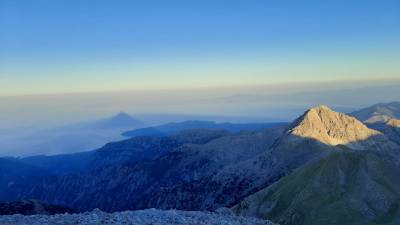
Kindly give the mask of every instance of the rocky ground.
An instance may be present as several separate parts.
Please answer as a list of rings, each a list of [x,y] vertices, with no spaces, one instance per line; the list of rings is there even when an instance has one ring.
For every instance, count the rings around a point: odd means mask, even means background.
[[[43,215],[24,216],[20,215],[0,216],[0,224],[5,225],[50,225],[54,224],[61,225],[98,225],[102,224],[135,225],[213,225],[274,225],[273,223],[258,219],[235,216],[229,213],[218,213],[186,211],[181,211],[171,210],[165,211],[153,209],[147,209],[149,210],[129,211],[113,213],[106,213],[99,210],[94,210],[90,212],[79,214],[71,214]]]

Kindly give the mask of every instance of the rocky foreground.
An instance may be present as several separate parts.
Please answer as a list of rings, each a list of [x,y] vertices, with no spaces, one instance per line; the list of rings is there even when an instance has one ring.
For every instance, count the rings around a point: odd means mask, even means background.
[[[134,225],[217,225],[275,225],[268,221],[251,218],[236,216],[229,213],[216,213],[206,212],[184,211],[171,210],[165,211],[153,209],[134,211],[129,211],[113,213],[106,213],[96,209],[91,212],[76,214],[39,215],[26,216],[20,215],[0,216],[0,224],[5,225],[41,225],[45,224],[70,225],[74,224],[85,225],[115,224]]]

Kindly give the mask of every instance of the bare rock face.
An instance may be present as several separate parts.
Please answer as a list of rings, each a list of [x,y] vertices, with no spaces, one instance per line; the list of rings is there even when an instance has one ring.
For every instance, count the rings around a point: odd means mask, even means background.
[[[342,113],[336,112],[330,109],[329,107],[323,105],[318,107],[310,109],[302,116],[296,120],[288,131],[288,134],[296,137],[316,140],[324,144],[331,146],[343,145],[353,149],[357,149],[361,150],[376,144],[384,139],[383,135],[378,131],[369,128],[355,118]]]
[[[393,127],[395,127],[400,128],[400,120],[396,119],[390,119],[385,123]]]

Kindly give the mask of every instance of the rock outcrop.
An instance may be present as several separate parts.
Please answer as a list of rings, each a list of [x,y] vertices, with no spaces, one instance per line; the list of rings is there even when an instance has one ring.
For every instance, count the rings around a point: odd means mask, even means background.
[[[388,139],[384,134],[379,131],[369,128],[361,122],[355,118],[342,113],[336,112],[326,106],[318,106],[320,107],[313,108],[309,110],[301,117],[295,121],[287,133],[286,141],[298,141],[302,142],[306,139],[312,139],[328,146],[344,146],[356,150],[374,149],[387,151],[385,150],[396,148]]]

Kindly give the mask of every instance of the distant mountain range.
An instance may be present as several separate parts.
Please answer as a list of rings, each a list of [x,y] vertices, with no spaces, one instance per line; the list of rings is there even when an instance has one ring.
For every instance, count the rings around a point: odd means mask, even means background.
[[[365,108],[352,113],[351,115],[355,116],[355,117],[364,122],[367,126],[371,128],[379,131],[383,133],[387,136],[393,141],[400,144],[400,102],[393,102],[389,103],[384,103],[376,104],[370,107]]]
[[[189,121],[178,122],[163,124],[163,125],[144,128],[134,130],[125,132],[122,134],[127,137],[146,136],[163,136],[172,135],[184,130],[193,129],[217,129],[226,130],[235,133],[242,131],[259,131],[263,129],[281,126],[288,124],[283,122],[269,123],[219,123],[212,121],[189,120]]]
[[[64,205],[82,212],[96,208],[109,212],[150,208],[193,210],[217,210],[222,207],[229,207],[238,215],[253,216],[283,224],[317,225],[396,224],[400,222],[400,184],[397,178],[400,173],[400,146],[395,131],[388,131],[387,126],[398,129],[395,104],[391,102],[388,107],[392,110],[384,121],[372,121],[368,119],[378,114],[367,109],[354,112],[351,116],[334,111],[327,106],[312,107],[290,124],[222,124],[204,121],[190,121],[134,130],[125,134],[133,137],[126,140],[110,143],[95,151],[57,156],[38,156],[18,159],[5,157],[0,165],[0,200],[9,201],[28,199],[36,199],[56,205]],[[382,108],[386,104],[380,104],[380,113]],[[373,129],[378,125],[386,127]]]
[[[381,103],[365,108],[359,110],[352,113],[350,114],[353,116],[357,118],[361,121],[367,123],[384,122],[389,119],[400,119],[400,102],[392,102],[388,103]]]

